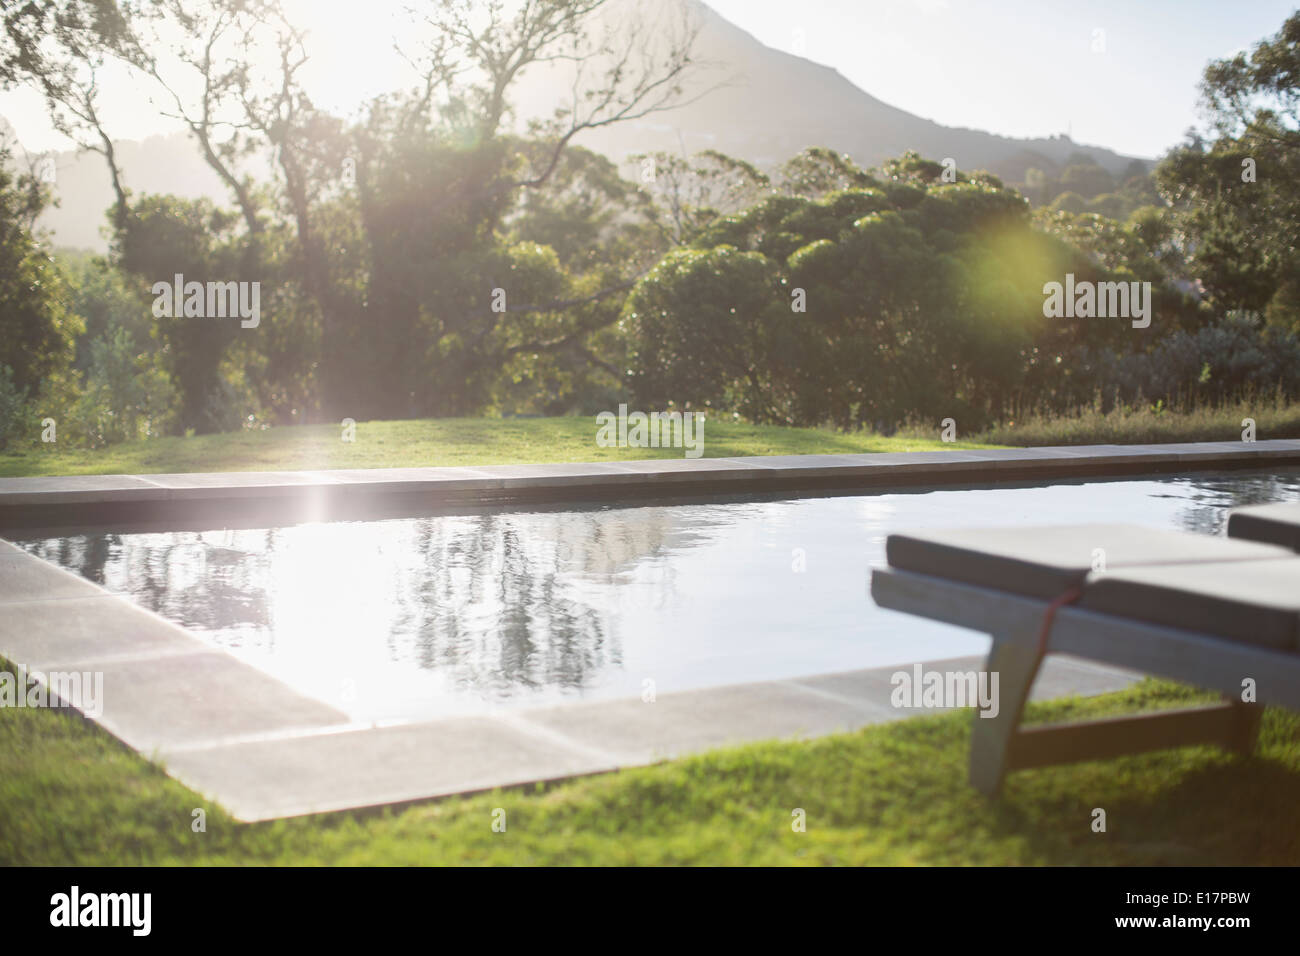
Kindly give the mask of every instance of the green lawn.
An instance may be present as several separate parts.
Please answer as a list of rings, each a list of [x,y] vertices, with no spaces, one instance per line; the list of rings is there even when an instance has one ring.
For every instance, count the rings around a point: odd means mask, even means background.
[[[359,422],[354,443],[343,442],[339,425],[290,426],[193,437],[170,437],[121,444],[91,451],[50,443],[0,451],[0,477],[43,475],[176,473],[200,471],[294,470],[625,460],[684,455],[681,449],[599,448],[595,442],[595,423],[591,416],[521,419],[469,418]],[[940,442],[938,428],[910,426],[891,438],[867,432],[843,433],[828,429],[753,425],[721,417],[705,421],[704,457],[888,452],[989,447],[1241,440],[1243,418],[1255,420],[1258,439],[1300,437],[1300,406],[1272,399],[1216,408],[1204,407],[1175,412],[1149,407],[1119,408],[1104,414],[1094,408],[1063,416],[1031,416],[974,434],[957,432],[964,440],[953,443]]]
[[[398,812],[335,815],[254,825],[237,824],[99,730],[60,711],[12,709],[0,713],[0,864],[1122,864],[1300,864],[1300,715],[1267,710],[1257,755],[1245,760],[1203,747],[1013,774],[1001,803],[990,804],[965,785],[969,714],[923,717],[808,742],[759,744],[542,788],[518,789],[420,804]],[[1123,693],[1030,706],[1030,719],[1067,719],[1183,704],[1206,697],[1167,683],[1148,681]],[[207,808],[207,832],[192,832],[193,809]],[[1091,831],[1094,808],[1107,811],[1107,833]],[[493,809],[506,810],[506,833],[492,832]],[[806,833],[792,832],[792,811],[806,812]]]
[[[0,477],[40,475],[179,473],[205,471],[293,470],[605,461],[684,457],[681,449],[600,448],[595,444],[595,420],[586,416],[525,419],[447,419],[358,422],[354,443],[343,442],[338,425],[296,426],[192,437],[171,437],[113,445],[99,450],[66,449],[52,443],[0,453]],[[758,426],[737,422],[705,420],[703,457],[849,453],[988,447],[969,443],[944,443],[935,438],[906,437],[888,438],[866,433],[844,434],[829,430]]]

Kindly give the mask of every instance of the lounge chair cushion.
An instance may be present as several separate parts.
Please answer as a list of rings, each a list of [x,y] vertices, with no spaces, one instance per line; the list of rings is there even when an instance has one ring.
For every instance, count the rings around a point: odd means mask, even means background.
[[[1053,598],[1082,583],[1100,558],[1106,570],[1170,563],[1252,561],[1293,557],[1292,553],[1272,545],[1121,524],[969,528],[915,531],[890,535],[886,543],[886,556],[891,567],[1033,597]]]
[[[1235,509],[1229,516],[1227,529],[1229,537],[1281,545],[1300,553],[1300,503],[1276,503]]]
[[[1121,569],[1090,575],[1077,606],[1111,614],[1283,650],[1300,651],[1300,557],[1274,560],[1179,564]]]

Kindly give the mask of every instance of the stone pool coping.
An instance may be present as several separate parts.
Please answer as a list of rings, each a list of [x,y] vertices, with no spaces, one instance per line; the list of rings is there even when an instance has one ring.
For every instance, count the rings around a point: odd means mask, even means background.
[[[892,706],[890,676],[911,664],[660,694],[652,704],[633,698],[422,721],[361,724],[325,702],[309,697],[129,601],[0,539],[0,657],[31,671],[103,673],[103,711],[89,719],[243,822],[403,803],[436,797],[604,772],[737,743],[846,731],[915,714]],[[0,526],[23,516],[56,526],[121,515],[120,506],[213,506],[220,515],[251,501],[272,501],[282,522],[285,502],[302,501],[319,514],[322,494],[401,496],[423,507],[457,494],[478,500],[539,494],[579,500],[646,487],[667,495],[689,486],[729,495],[768,486],[790,489],[987,482],[991,480],[1300,464],[1300,441],[1143,445],[735,459],[663,460],[594,465],[491,466],[482,468],[0,479]],[[1045,664],[1033,696],[1104,693],[1131,685],[1140,675],[1056,656]],[[927,669],[980,670],[983,661],[975,658],[924,662]]]
[[[891,706],[891,675],[911,664],[659,694],[656,700],[616,699],[408,722],[358,723],[325,702],[307,696],[118,595],[0,540],[0,656],[28,672],[103,674],[101,710],[87,717],[181,782],[243,822],[407,803],[431,798],[601,773],[730,745],[759,740],[816,736],[904,718],[919,712]],[[1140,676],[1082,661],[1054,658],[1048,661],[1035,687],[1035,698],[1102,693],[1127,687]],[[925,669],[980,670],[982,657],[924,662]]]
[[[380,504],[417,511],[445,505],[537,501],[581,501],[699,495],[718,495],[992,483],[1052,478],[1095,477],[1300,464],[1300,439],[1139,445],[1106,445],[864,454],[644,460],[619,462],[380,469],[0,478],[0,529],[94,524],[117,520],[186,520],[268,516],[286,522],[349,516],[355,510]]]

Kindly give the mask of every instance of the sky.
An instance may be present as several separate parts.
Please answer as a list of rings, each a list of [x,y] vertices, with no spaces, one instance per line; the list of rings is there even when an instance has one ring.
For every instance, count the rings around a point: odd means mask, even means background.
[[[1186,129],[1198,121],[1197,88],[1205,62],[1235,54],[1274,34],[1297,7],[1295,0],[930,0],[707,0],[706,4],[765,43],[831,66],[860,88],[887,103],[947,126],[963,126],[1020,138],[1067,132],[1076,142],[1104,146],[1129,155],[1156,157],[1181,140]]]
[[[1068,133],[1076,142],[1104,146],[1129,155],[1156,157],[1181,139],[1197,120],[1197,85],[1206,61],[1233,54],[1274,33],[1296,6],[1296,0],[976,0],[705,0],[707,5],[766,44],[829,65],[877,99],[937,122],[1023,138]],[[317,104],[345,113],[370,96],[406,84],[404,68],[392,51],[392,37],[404,33],[400,11],[410,0],[284,0],[292,15],[311,29],[314,57],[306,79]],[[68,148],[68,142],[51,129],[39,98],[29,92],[0,93],[0,114],[13,124],[26,148],[36,151]],[[116,96],[104,111],[115,138],[136,139],[175,128],[134,95]],[[105,90],[123,89],[125,77],[108,74],[100,83]]]

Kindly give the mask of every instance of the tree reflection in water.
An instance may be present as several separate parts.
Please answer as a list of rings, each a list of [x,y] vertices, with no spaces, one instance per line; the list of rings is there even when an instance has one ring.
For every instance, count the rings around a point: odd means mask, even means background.
[[[382,647],[388,661],[440,672],[448,685],[493,699],[539,689],[582,689],[603,671],[623,663],[617,623],[600,604],[599,586],[614,583],[634,565],[657,564],[666,541],[678,549],[706,536],[714,518],[676,529],[671,508],[611,510],[463,515],[248,530],[132,534],[90,533],[23,543],[28,551],[74,571],[232,650],[275,654],[277,642],[298,641],[311,630],[322,652],[357,653],[358,646]],[[662,602],[672,601],[672,569],[657,577]]]
[[[1296,499],[1300,491],[1300,483],[1294,475],[1281,476],[1272,474],[1225,474],[1176,480],[1188,490],[1178,496],[1186,502],[1179,516],[1179,526],[1189,531],[1215,535],[1225,533],[1229,511],[1233,508]]]

